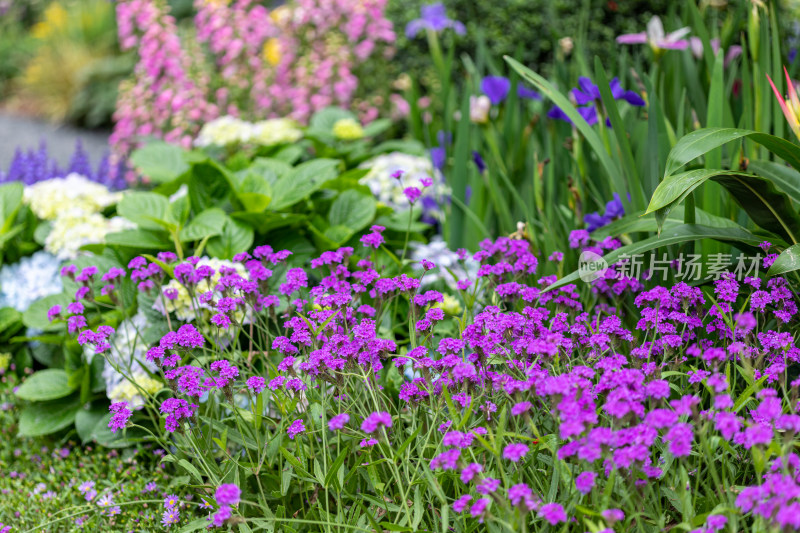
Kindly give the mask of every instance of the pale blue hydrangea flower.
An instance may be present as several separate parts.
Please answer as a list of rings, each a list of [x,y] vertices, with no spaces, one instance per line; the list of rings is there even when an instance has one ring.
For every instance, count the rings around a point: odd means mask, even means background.
[[[60,274],[61,261],[46,251],[39,251],[31,256],[23,258],[17,263],[5,265],[0,270],[0,307],[11,307],[21,312],[26,311],[36,299],[59,293],[63,290]]]
[[[413,268],[418,271],[422,270],[421,261],[425,260],[432,261],[435,265],[434,269],[426,273],[422,279],[423,286],[443,280],[452,290],[456,290],[456,281],[467,279],[475,279],[479,264],[471,258],[471,253],[464,262],[460,261],[457,253],[449,249],[448,245],[441,236],[436,235],[428,243],[410,242]]]

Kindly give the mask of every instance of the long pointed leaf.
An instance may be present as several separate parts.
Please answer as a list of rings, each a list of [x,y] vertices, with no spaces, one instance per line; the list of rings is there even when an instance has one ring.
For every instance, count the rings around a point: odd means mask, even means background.
[[[624,175],[619,167],[607,152],[598,134],[577,111],[568,99],[562,94],[548,81],[512,58],[504,56],[506,62],[524,78],[531,83],[557,106],[564,111],[592,148],[621,198],[627,209],[630,203],[627,199],[627,193],[630,189],[625,181]]]
[[[764,239],[740,227],[736,228],[730,227],[718,228],[696,225],[683,225],[668,229],[659,236],[648,238],[630,245],[624,246],[609,253],[601,261],[611,266],[622,258],[644,253],[669,245],[691,242],[703,239],[711,239],[726,242],[741,243],[751,246],[757,246]],[[545,288],[545,292],[550,291],[578,280],[581,274],[581,270],[577,270]]]
[[[783,251],[768,270],[767,275],[770,276],[775,276],[798,270],[800,270],[800,244],[795,244]]]
[[[688,134],[679,140],[671,152],[666,165],[665,175],[671,175],[684,165],[718,147],[735,140],[746,137],[763,146],[784,160],[796,169],[800,170],[800,147],[784,139],[755,131],[733,128],[704,128]]]
[[[756,160],[751,160],[748,167],[749,170],[772,181],[776,186],[796,202],[800,203],[800,172],[792,168],[780,163],[770,161]]]

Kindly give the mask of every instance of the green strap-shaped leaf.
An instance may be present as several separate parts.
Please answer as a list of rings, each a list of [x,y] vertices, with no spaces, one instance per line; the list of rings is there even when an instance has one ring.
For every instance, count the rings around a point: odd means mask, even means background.
[[[658,222],[653,213],[645,214],[641,211],[637,211],[614,221],[592,232],[592,239],[598,241],[610,236],[615,236],[637,232],[645,232],[656,233],[659,229]],[[741,227],[736,222],[726,218],[710,214],[698,208],[695,211],[697,224],[716,227]],[[684,224],[684,206],[677,205],[668,214],[661,226],[668,227]]]
[[[668,176],[673,174],[684,165],[716,148],[732,141],[746,137],[759,144],[783,159],[793,167],[800,170],[800,147],[784,139],[771,135],[749,130],[734,128],[704,128],[690,133],[680,139],[670,153],[666,166],[665,175]]]
[[[665,208],[676,202],[676,200],[681,200],[705,181],[713,177],[724,173],[727,174],[732,172],[718,169],[697,169],[666,176],[659,185],[651,198],[650,203],[645,213],[646,214]],[[750,176],[747,174],[734,172],[732,173],[744,176]]]
[[[748,166],[748,170],[766,178],[773,182],[777,187],[788,195],[794,201],[800,203],[800,172],[784,164],[772,161],[756,160],[751,160]]]
[[[603,261],[609,265],[613,265],[622,258],[644,253],[665,246],[690,242],[702,239],[712,239],[725,242],[735,242],[755,246],[764,240],[741,227],[731,227],[719,228],[692,224],[677,226],[663,231],[661,235],[648,238],[638,242],[614,250],[603,257]],[[545,288],[545,292],[553,290],[575,281],[580,278],[581,272],[577,270]]]
[[[800,270],[800,244],[794,244],[782,252],[769,269],[767,273],[768,276],[775,276],[798,270]]]
[[[759,226],[782,237],[786,242],[795,243],[800,236],[800,218],[794,209],[788,197],[774,186],[771,180],[763,177],[744,173],[715,169],[698,169],[667,176],[654,193],[646,213],[656,212],[660,227],[672,208],[684,201],[695,189],[710,179],[722,184],[752,220]]]
[[[712,177],[713,180],[723,185],[739,205],[758,226],[780,236],[787,242],[793,244],[797,243],[800,238],[800,219],[787,195],[776,189],[770,180],[757,176],[729,174]]]
[[[583,118],[567,98],[562,94],[548,81],[512,58],[504,56],[505,61],[524,78],[531,83],[557,106],[564,111],[592,148],[604,169],[612,181],[615,191],[619,193],[623,203],[628,204],[627,193],[631,189],[626,182],[624,175],[619,167],[607,152],[598,134]]]

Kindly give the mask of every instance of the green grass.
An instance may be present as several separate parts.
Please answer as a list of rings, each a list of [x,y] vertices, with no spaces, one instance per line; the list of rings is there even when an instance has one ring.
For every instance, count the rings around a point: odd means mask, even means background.
[[[113,533],[168,531],[162,524],[165,495],[177,495],[181,502],[179,523],[170,527],[175,530],[195,520],[204,521],[205,514],[199,508],[197,499],[187,495],[188,478],[170,476],[167,463],[160,463],[161,450],[143,447],[118,450],[91,446],[80,447],[72,438],[73,432],[46,440],[17,438],[17,409],[12,391],[18,380],[11,372],[0,379],[0,472],[0,523],[11,527],[13,533],[29,531],[55,533],[81,531]],[[94,481],[97,493],[92,502],[87,502],[79,487],[86,481]],[[114,506],[119,506],[119,514],[112,515],[97,503],[106,494],[113,496]],[[155,490],[148,486],[149,482],[155,484]]]

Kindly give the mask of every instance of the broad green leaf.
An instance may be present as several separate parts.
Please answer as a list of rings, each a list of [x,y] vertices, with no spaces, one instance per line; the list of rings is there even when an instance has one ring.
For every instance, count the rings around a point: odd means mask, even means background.
[[[780,236],[789,243],[798,243],[800,239],[800,217],[785,194],[777,190],[775,186],[768,179],[755,176],[744,176],[731,174],[714,177],[713,180],[723,185],[739,205],[758,226]]]
[[[177,145],[159,141],[150,143],[134,151],[131,155],[130,160],[137,172],[155,183],[164,183],[173,180],[190,169],[184,157],[185,151]]]
[[[652,197],[645,213],[646,214],[653,212],[666,207],[675,201],[683,198],[707,180],[715,176],[728,173],[739,174],[743,176],[751,176],[747,174],[717,169],[696,169],[677,174],[669,175],[664,178],[656,189]]]
[[[321,188],[325,182],[335,178],[337,174],[338,160],[319,158],[299,165],[286,175],[278,180],[273,187],[273,197],[270,209],[275,210],[280,210],[291,206]]]
[[[373,121],[364,127],[364,137],[373,137],[380,134],[389,129],[392,125],[392,121],[389,119],[383,118],[385,119],[378,119]]]
[[[0,309],[0,332],[1,332],[8,328],[13,324],[17,322],[21,322],[22,318],[22,313],[11,307],[4,307]]]
[[[253,244],[254,236],[253,228],[241,222],[227,217],[219,235],[211,238],[208,242],[207,249],[212,256],[225,259],[232,259],[234,255],[247,250]]]
[[[158,193],[139,191],[130,191],[125,193],[122,199],[117,206],[117,213],[121,216],[138,225],[140,229],[160,230],[164,226],[155,221],[166,221],[168,216],[169,200],[164,196]]]
[[[167,249],[172,247],[172,244],[165,232],[158,232],[143,230],[124,230],[120,232],[110,233],[105,236],[105,241],[107,245],[112,245],[136,248],[153,249]]]
[[[784,139],[755,131],[733,128],[705,128],[690,133],[680,139],[670,153],[666,166],[665,175],[669,176],[689,162],[729,142],[746,137],[763,146],[784,160],[796,169],[800,170],[800,147]]]
[[[269,180],[259,173],[250,172],[245,175],[236,192],[237,197],[242,204],[245,210],[249,212],[262,212],[268,207],[271,202],[272,190]],[[274,175],[271,171],[266,171],[270,173]]]
[[[699,186],[710,179],[722,185],[756,224],[769,231],[779,235],[788,242],[795,243],[800,235],[800,218],[795,211],[788,197],[783,193],[777,190],[770,180],[750,174],[714,169],[697,169],[669,176],[664,179],[654,194],[647,212],[658,211],[657,218],[664,219],[675,205],[681,202]]]
[[[376,154],[394,152],[401,152],[405,154],[420,156],[427,156],[427,151],[424,145],[415,139],[396,139],[383,142],[373,148],[371,153]]]
[[[221,233],[226,222],[228,220],[224,212],[218,208],[210,208],[200,213],[193,219],[180,231],[179,235],[180,241],[191,241],[200,240],[209,236],[215,236]]]
[[[329,214],[329,221],[331,226],[342,225],[347,226],[353,234],[360,231],[372,221],[375,215],[376,209],[376,202],[374,197],[365,195],[353,190],[342,192],[332,203]]]
[[[348,240],[354,233],[348,226],[342,225],[337,225],[335,226],[331,226],[325,229],[323,235],[333,243],[331,244],[339,245]]]
[[[236,220],[241,221],[253,227],[258,229],[260,233],[265,233],[275,229],[301,222],[307,218],[306,215],[294,213],[278,213],[269,211],[262,213],[255,213],[240,211],[230,213],[230,217]]]
[[[654,213],[645,214],[641,212],[634,212],[595,230],[591,235],[594,240],[601,240],[609,236],[615,236],[637,232],[657,232],[659,228]],[[712,215],[700,209],[695,209],[696,223],[701,225],[719,227],[741,227],[734,221],[718,216]],[[684,206],[677,206],[668,213],[662,226],[667,227],[684,224]]]
[[[800,172],[784,164],[772,161],[758,160],[751,160],[748,165],[748,170],[753,172],[770,180],[781,190],[796,202],[800,203]]]
[[[35,437],[54,433],[71,425],[81,407],[79,396],[75,394],[67,399],[62,399],[45,402],[38,402],[28,405],[21,411],[19,419],[19,435],[23,437]]]
[[[103,419],[108,412],[107,408],[100,406],[93,406],[87,409],[82,409],[77,412],[75,416],[75,425],[78,435],[83,443],[85,444],[91,441],[94,430],[100,420]]]
[[[357,117],[350,111],[337,107],[330,106],[322,109],[314,114],[311,118],[309,124],[311,128],[323,130],[328,132],[332,131],[334,124],[340,120],[346,119],[350,119],[358,121]]]
[[[768,276],[775,276],[795,271],[800,269],[800,244],[794,244],[781,253],[769,269],[767,273]]]
[[[15,216],[22,204],[24,185],[20,182],[13,182],[0,185],[0,231],[5,232],[11,229]]]
[[[291,172],[293,167],[285,161],[272,158],[256,158],[247,170],[247,172],[256,172],[263,176],[272,186],[279,179],[287,175]]]
[[[306,151],[306,147],[301,144],[292,144],[290,145],[286,145],[282,147],[276,152],[271,154],[271,158],[292,165],[301,159]]]
[[[686,243],[704,239],[711,239],[725,242],[740,243],[756,247],[763,239],[742,228],[736,228],[730,227],[718,228],[692,224],[677,226],[663,231],[661,235],[648,238],[617,249],[605,255],[600,263],[607,263],[607,265],[613,265],[622,258],[644,253],[669,245]],[[576,270],[546,288],[545,292],[553,290],[580,279],[581,271]]]
[[[27,327],[40,330],[49,331],[62,328],[64,324],[54,324],[49,321],[47,317],[48,310],[55,305],[60,305],[63,309],[73,300],[67,294],[59,293],[60,294],[51,295],[44,297],[33,302],[28,309],[23,312],[23,322]]]
[[[16,392],[16,396],[24,400],[31,401],[42,401],[53,400],[70,395],[75,389],[75,387],[68,385],[68,374],[62,369],[45,369],[34,373],[23,382],[18,388]]]
[[[194,211],[199,212],[215,207],[222,207],[229,199],[237,183],[236,179],[230,171],[212,159],[192,165],[188,186],[189,197]]]

